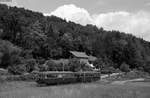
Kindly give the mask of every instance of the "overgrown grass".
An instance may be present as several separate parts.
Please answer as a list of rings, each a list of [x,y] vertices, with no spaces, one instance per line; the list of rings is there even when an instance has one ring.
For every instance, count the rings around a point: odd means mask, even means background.
[[[0,84],[4,83],[4,81],[0,76]]]
[[[37,87],[35,83],[33,82],[22,82],[16,81],[18,82],[8,82],[10,83],[5,86],[8,86],[7,89],[3,89],[0,93],[0,98],[150,98],[150,86],[126,85],[116,85],[106,84],[102,84],[98,82],[92,83],[82,84],[77,84],[71,85],[73,84],[67,85],[42,87]]]
[[[35,82],[23,82],[23,80],[30,79],[29,77],[27,78],[23,77],[25,76],[21,76],[23,79],[20,79],[19,75],[17,78],[21,80],[22,81],[16,81],[4,83],[4,78],[7,78],[5,77],[0,77],[0,98],[150,98],[150,84],[149,82],[145,83],[140,83],[140,87],[138,83],[127,84],[123,85],[114,85],[107,83],[102,83],[102,81],[98,82],[88,83],[85,84],[83,83],[76,84],[62,85],[52,86],[40,87],[39,88]],[[131,72],[124,75],[122,75],[120,79],[120,80],[125,79],[131,79],[141,77],[147,77],[146,73],[136,72]],[[13,76],[12,78],[15,80]],[[27,74],[26,76],[28,76]],[[116,79],[118,79],[117,77]]]
[[[5,76],[0,75],[0,85],[4,83],[6,80],[5,81]]]

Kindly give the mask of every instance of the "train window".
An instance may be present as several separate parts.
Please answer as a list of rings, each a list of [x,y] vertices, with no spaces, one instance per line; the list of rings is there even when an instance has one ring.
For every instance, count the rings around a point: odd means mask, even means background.
[[[57,74],[59,75],[56,77],[61,78],[64,76],[62,74]]]

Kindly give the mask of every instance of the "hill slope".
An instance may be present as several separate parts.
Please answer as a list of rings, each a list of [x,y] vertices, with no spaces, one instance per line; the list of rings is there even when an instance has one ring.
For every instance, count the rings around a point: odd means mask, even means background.
[[[149,71],[148,68],[150,69],[149,63],[150,59],[150,42],[145,41],[132,35],[117,31],[107,31],[102,28],[98,28],[92,25],[82,26],[78,24],[71,22],[67,22],[64,20],[54,16],[46,17],[41,13],[37,12],[33,12],[29,10],[23,8],[11,7],[9,8],[5,5],[0,5],[0,44],[0,67],[8,67],[8,66],[21,64],[24,60],[31,59],[39,60],[37,59],[42,58],[45,60],[51,58],[57,59],[62,58],[68,58],[68,51],[72,50],[77,51],[83,51],[87,53],[95,56],[99,58],[107,65],[112,66],[116,68],[119,68],[121,64],[125,62],[131,68],[145,69],[145,71]]]

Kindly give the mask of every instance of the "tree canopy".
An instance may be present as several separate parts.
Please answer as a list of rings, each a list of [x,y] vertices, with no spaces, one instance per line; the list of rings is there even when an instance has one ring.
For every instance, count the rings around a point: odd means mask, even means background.
[[[6,67],[17,64],[22,62],[15,62],[10,59],[15,57],[14,56],[18,59],[23,57],[23,60],[31,58],[37,60],[40,58],[47,60],[50,58],[57,59],[64,58],[68,58],[68,51],[80,51],[85,52],[90,55],[97,56],[95,57],[100,58],[103,60],[109,65],[115,68],[120,68],[121,64],[124,62],[129,65],[130,68],[137,68],[141,67],[145,68],[150,65],[145,62],[150,62],[150,42],[145,41],[141,38],[138,38],[130,34],[127,34],[123,32],[117,31],[107,31],[102,28],[98,28],[93,25],[89,25],[83,26],[72,22],[68,22],[55,16],[49,16],[45,17],[42,13],[36,12],[31,11],[23,8],[12,7],[8,7],[5,5],[0,4],[0,44],[0,67]],[[5,62],[7,58],[9,61]],[[14,51],[19,51],[17,53]]]

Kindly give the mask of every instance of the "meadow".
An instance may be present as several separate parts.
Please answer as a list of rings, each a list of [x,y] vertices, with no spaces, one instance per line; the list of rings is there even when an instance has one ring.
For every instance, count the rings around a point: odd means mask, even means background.
[[[40,86],[38,85],[34,82],[12,81],[14,82],[10,82],[2,83],[0,85],[0,98],[150,98],[150,82],[130,82],[123,84],[116,84],[104,82],[97,81],[99,82],[88,83],[84,84],[85,83],[74,84],[62,85],[44,86]]]

